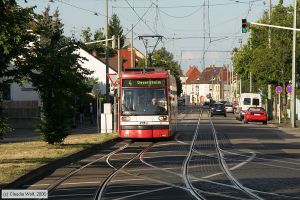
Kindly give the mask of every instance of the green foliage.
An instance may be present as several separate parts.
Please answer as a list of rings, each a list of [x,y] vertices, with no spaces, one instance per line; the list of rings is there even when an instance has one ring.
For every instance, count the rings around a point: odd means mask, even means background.
[[[58,9],[54,12],[53,16],[49,16],[49,8],[46,8],[42,15],[37,17],[36,35],[37,34],[41,35],[41,41],[35,42],[34,46],[32,49],[32,56],[28,58],[27,74],[34,87],[38,90],[43,103],[43,120],[41,124],[41,129],[44,140],[51,144],[62,142],[69,133],[68,127],[71,122],[71,117],[74,112],[75,107],[74,103],[74,99],[80,95],[87,93],[90,89],[87,84],[87,75],[91,74],[91,72],[80,65],[80,60],[84,59],[79,56],[76,52],[81,44],[63,36],[63,24],[60,22]]]
[[[152,56],[152,61],[153,59],[152,66],[155,67],[162,68],[166,70],[170,70],[171,74],[175,77],[177,86],[177,95],[179,96],[182,92],[182,85],[180,80],[180,76],[182,73],[180,66],[177,61],[174,61],[174,57],[172,53],[168,52],[164,47],[154,52]]]
[[[4,135],[5,134],[13,130],[8,126],[8,124],[7,119],[4,117],[0,115],[0,139],[2,139]]]
[[[100,30],[102,29],[96,30],[94,34],[91,33],[91,31],[90,27],[86,27],[88,28],[82,30],[82,41],[83,43],[100,40],[104,40],[105,38],[104,33]],[[103,43],[97,43],[84,45],[83,48],[87,51],[93,54],[94,55],[98,56],[102,56],[102,58],[105,54],[105,42],[101,42]]]
[[[246,45],[233,52],[233,66],[235,70],[242,79],[242,80],[249,79],[249,73],[251,71],[256,82],[256,85],[266,93],[266,85],[270,84],[277,85],[285,85],[291,80],[292,48],[292,31],[275,28],[271,28],[271,42],[269,45],[268,35],[269,37],[269,28],[266,27],[251,25],[251,35]],[[262,17],[258,20],[260,23],[276,25],[290,27],[293,23],[293,7],[291,6],[285,7],[281,0],[272,10],[271,22],[269,22],[268,14],[264,13]],[[300,41],[298,36],[297,47],[297,53],[300,49]],[[297,54],[297,67],[300,63],[300,54]],[[300,17],[298,14],[298,26],[300,25]],[[300,72],[299,66],[297,71]]]
[[[114,34],[117,40],[118,35],[120,38],[120,47],[122,48],[124,46],[125,40],[125,36],[123,34],[123,29],[121,25],[120,21],[117,15],[115,14],[113,14],[109,22],[108,29],[108,37],[111,38]]]
[[[34,40],[34,36],[30,34],[27,30],[27,24],[32,20],[33,16],[33,8],[22,8],[17,5],[16,1],[12,0],[0,0],[0,110],[2,110],[2,98],[3,90],[7,84],[13,82],[13,81],[18,82],[22,77],[20,71],[24,62],[22,58],[28,54],[29,52],[28,46],[30,41]],[[9,132],[10,130],[6,119],[0,111],[0,137],[3,137],[4,133]],[[10,65],[13,61],[15,66],[13,69]]]

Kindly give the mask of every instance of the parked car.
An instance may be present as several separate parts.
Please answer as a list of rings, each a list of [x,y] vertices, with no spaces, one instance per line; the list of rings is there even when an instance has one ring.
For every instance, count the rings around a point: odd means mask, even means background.
[[[242,93],[239,99],[238,100],[238,105],[239,103],[238,109],[236,115],[237,115],[236,118],[241,121],[243,120],[245,114],[249,107],[257,106],[260,107],[262,106],[262,102],[260,94],[256,93]]]
[[[178,106],[185,106],[185,101],[181,99],[178,99]]]
[[[264,108],[260,107],[249,107],[244,116],[244,123],[253,122],[263,122],[263,124],[267,124],[267,119],[268,119],[266,111],[265,112]]]
[[[234,113],[233,107],[231,103],[227,102],[225,105],[226,113]]]
[[[224,104],[220,103],[215,103],[211,106],[210,113],[211,118],[213,115],[224,115],[225,118],[227,116],[226,111]]]
[[[211,105],[210,106],[210,102],[204,102],[202,106],[203,109],[209,109]]]

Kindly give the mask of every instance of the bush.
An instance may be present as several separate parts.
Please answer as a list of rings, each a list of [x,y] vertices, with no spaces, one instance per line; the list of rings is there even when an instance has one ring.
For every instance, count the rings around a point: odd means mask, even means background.
[[[41,127],[40,127],[42,134],[44,142],[45,141],[49,144],[62,143],[67,136],[69,135],[66,126],[66,124],[62,123],[53,123],[53,121],[49,119],[45,118],[41,121]]]
[[[2,116],[0,116],[0,139],[3,139],[4,135],[5,134],[11,131],[13,130],[9,127],[7,120],[7,119]]]

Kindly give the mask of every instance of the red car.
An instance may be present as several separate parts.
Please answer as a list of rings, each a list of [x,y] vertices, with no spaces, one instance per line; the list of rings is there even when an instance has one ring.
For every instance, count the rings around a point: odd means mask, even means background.
[[[266,111],[265,112],[264,108],[260,107],[249,107],[244,116],[244,123],[247,123],[251,121],[256,122],[263,122],[263,124],[267,124],[267,119],[268,119]]]

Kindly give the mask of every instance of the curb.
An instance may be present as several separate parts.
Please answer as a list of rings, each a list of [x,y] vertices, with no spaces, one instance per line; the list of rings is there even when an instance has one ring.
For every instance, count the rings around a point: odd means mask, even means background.
[[[27,173],[16,178],[10,182],[6,184],[2,185],[0,185],[0,190],[5,189],[17,189],[21,188],[24,183],[28,184],[33,183],[37,180],[49,175],[58,168],[67,165],[68,163],[75,162],[90,155],[95,152],[95,151],[111,145],[115,143],[121,142],[123,140],[118,137],[118,138],[113,139],[107,141],[103,143],[93,145],[83,150],[65,157],[60,158],[49,163],[32,170]]]

